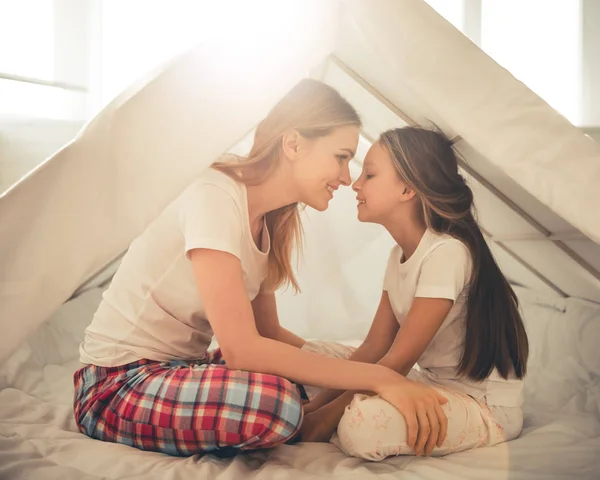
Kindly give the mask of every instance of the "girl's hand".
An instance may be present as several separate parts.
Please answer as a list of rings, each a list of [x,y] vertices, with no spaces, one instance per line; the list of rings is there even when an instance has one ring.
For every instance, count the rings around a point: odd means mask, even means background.
[[[304,412],[305,415],[309,414],[317,410],[319,408],[318,407],[314,402],[308,401],[307,402],[303,404],[303,408]]]
[[[398,410],[406,420],[408,433],[407,438],[407,443],[414,451],[417,456],[423,453],[430,455],[435,446],[441,446],[446,436],[447,428],[447,418],[440,406],[447,403],[448,399],[432,388],[405,378],[403,381],[385,385],[378,393],[380,397],[388,402]]]
[[[334,432],[337,427],[338,419],[330,415],[328,411],[322,408],[306,414],[304,416],[303,422],[299,432],[299,442],[329,442]]]

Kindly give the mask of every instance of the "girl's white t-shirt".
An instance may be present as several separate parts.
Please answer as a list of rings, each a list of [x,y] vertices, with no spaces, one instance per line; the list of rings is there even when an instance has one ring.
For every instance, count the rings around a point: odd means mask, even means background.
[[[383,287],[387,292],[395,316],[401,327],[415,297],[436,298],[445,298],[454,301],[453,306],[436,334],[417,362],[421,372],[434,383],[452,388],[467,394],[490,405],[513,407],[523,405],[523,382],[515,377],[502,378],[496,369],[483,382],[477,382],[465,377],[458,377],[456,371],[463,353],[464,333],[466,326],[466,312],[465,305],[468,294],[468,285],[471,273],[472,263],[470,252],[462,242],[448,235],[436,233],[428,229],[424,234],[416,250],[406,261],[402,262],[402,249],[397,245],[391,250],[386,271]]]
[[[179,359],[202,359],[213,337],[213,332],[207,319],[202,301],[196,287],[191,264],[187,254],[191,249],[204,248],[228,252],[240,259],[249,300],[255,298],[266,275],[270,241],[268,230],[264,224],[261,250],[253,242],[249,222],[246,186],[213,169],[207,169],[147,227],[141,235],[133,241],[110,285],[106,291],[80,346],[80,361],[85,364],[94,364],[100,366],[118,366],[142,359],[165,361]]]

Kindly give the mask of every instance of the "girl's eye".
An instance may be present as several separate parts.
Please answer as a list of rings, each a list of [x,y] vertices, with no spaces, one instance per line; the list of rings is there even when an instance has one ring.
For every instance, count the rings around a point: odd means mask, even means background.
[[[370,174],[365,174],[365,178],[368,179],[374,178],[372,177],[375,175]]]
[[[342,162],[348,159],[348,157],[349,156],[341,154],[343,155],[336,155],[336,159],[337,158],[339,162]]]

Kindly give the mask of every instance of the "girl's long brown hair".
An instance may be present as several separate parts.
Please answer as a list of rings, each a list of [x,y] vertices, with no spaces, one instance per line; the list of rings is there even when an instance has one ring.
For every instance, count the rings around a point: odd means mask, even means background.
[[[281,151],[283,134],[294,129],[307,138],[315,138],[328,135],[337,127],[349,125],[361,126],[361,120],[355,109],[334,89],[324,83],[310,79],[304,79],[279,101],[257,128],[255,132],[253,145],[247,157],[232,162],[225,158],[214,163],[212,167],[245,184],[254,185],[262,183],[277,167]],[[295,245],[301,248],[302,232],[299,204],[288,205],[266,214],[266,223],[269,230],[271,241],[266,284],[273,291],[283,285],[290,284],[298,292],[299,286],[292,267],[292,253]]]
[[[469,249],[472,259],[472,269],[466,306],[466,326],[463,353],[457,372],[474,380],[484,380],[496,368],[502,377],[507,378],[513,371],[518,379],[525,376],[529,349],[527,336],[520,313],[517,296],[498,266],[474,217],[473,192],[459,173],[457,157],[451,143],[442,133],[418,127],[408,127],[385,131],[378,140],[390,154],[401,178],[416,194],[422,206],[422,213],[427,227],[435,232],[448,234],[463,242]]]

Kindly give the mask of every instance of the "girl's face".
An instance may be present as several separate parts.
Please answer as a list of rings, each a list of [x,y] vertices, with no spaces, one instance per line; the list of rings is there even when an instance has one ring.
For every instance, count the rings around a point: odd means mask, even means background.
[[[288,150],[294,160],[292,164],[294,180],[300,196],[299,201],[319,211],[327,209],[329,202],[340,185],[350,185],[351,181],[349,170],[349,162],[354,156],[357,148],[359,136],[359,126],[343,126],[335,129],[328,135],[311,139],[307,139],[299,136],[290,139],[288,144],[284,144],[284,149]]]
[[[397,211],[398,207],[414,196],[413,192],[408,190],[406,186],[401,180],[390,156],[386,149],[377,142],[371,146],[365,158],[361,175],[353,185],[353,189],[357,194],[358,219],[363,222],[377,223],[384,225],[391,218],[393,213]]]

